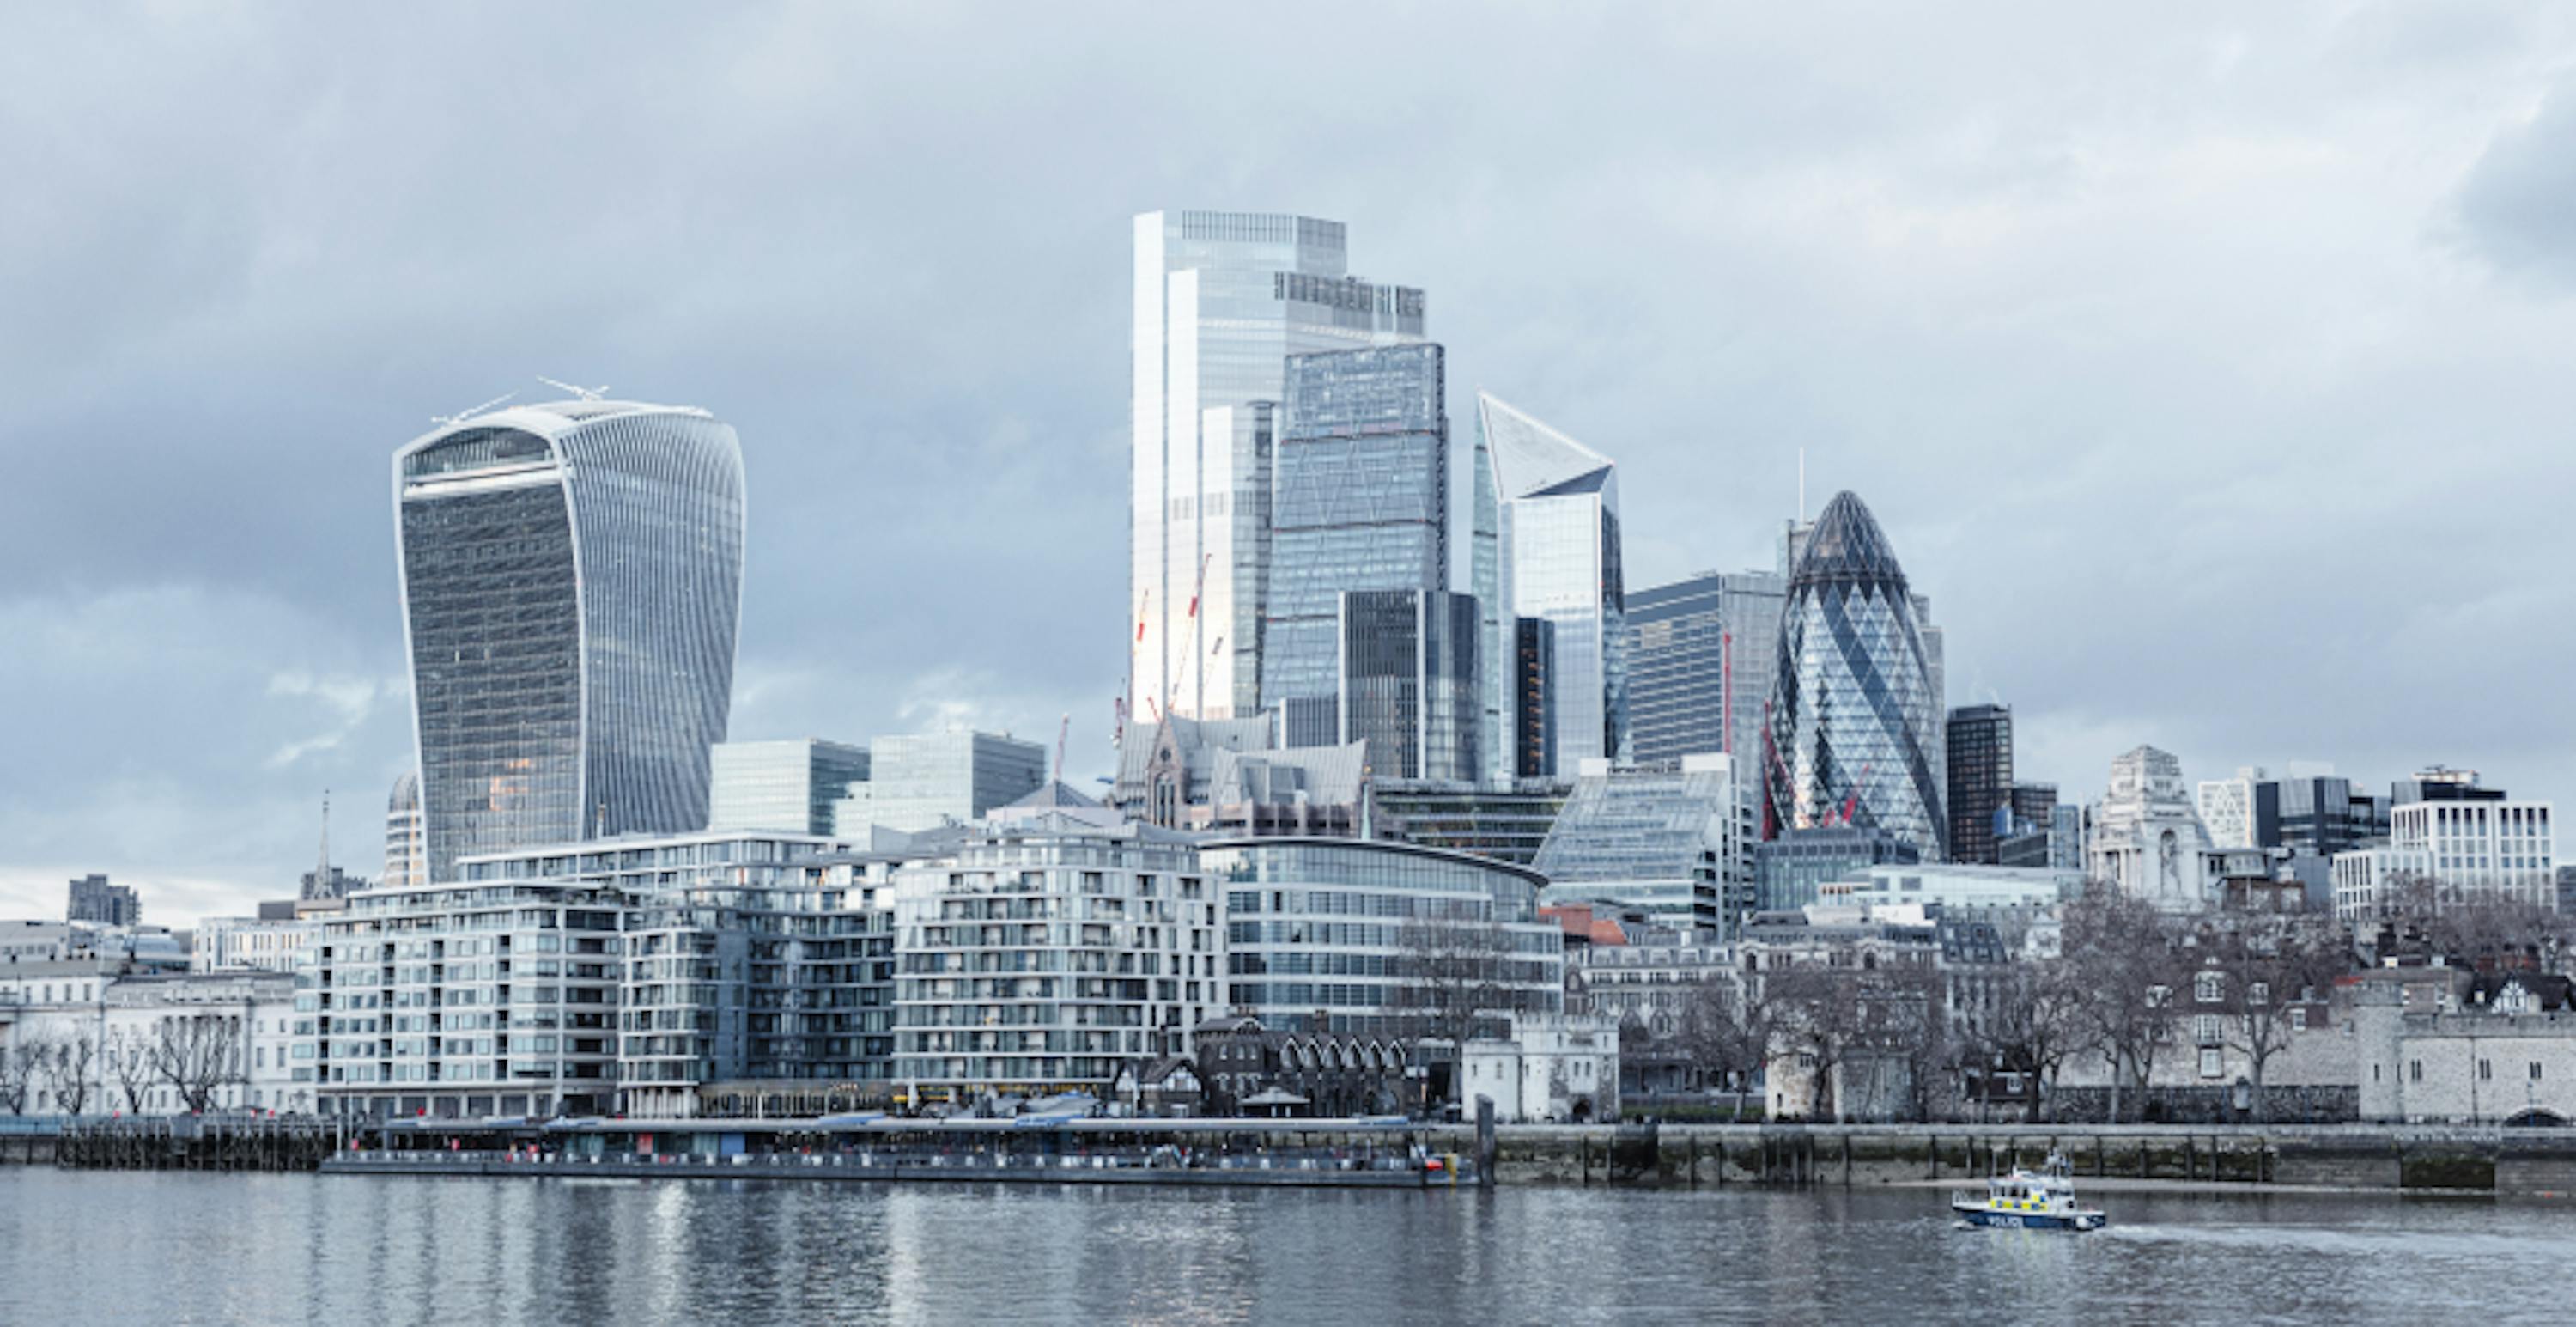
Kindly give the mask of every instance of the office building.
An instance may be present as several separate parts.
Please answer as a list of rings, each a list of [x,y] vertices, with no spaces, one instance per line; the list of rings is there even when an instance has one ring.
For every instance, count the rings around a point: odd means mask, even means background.
[[[401,592],[411,673],[422,822],[429,879],[448,881],[461,857],[523,844],[702,829],[708,815],[709,747],[726,736],[741,587],[745,512],[742,462],[735,432],[702,410],[587,399],[496,410],[451,422],[398,450],[393,461]]]
[[[1502,714],[1511,734],[1510,755],[1504,773],[1508,781],[1555,779],[1556,718],[1553,700],[1555,624],[1545,619],[1520,617],[1510,619],[1514,647]]]
[[[1520,619],[1542,619],[1551,629],[1545,644],[1546,763],[1536,774],[1571,779],[1584,759],[1631,759],[1625,602],[1616,478],[1612,461],[1492,395],[1480,393],[1474,471],[1473,586],[1494,658],[1507,657],[1501,644]],[[1516,672],[1489,671],[1488,728],[1503,732],[1507,719]],[[1497,784],[1523,775],[1496,757],[1488,761]]]
[[[138,892],[130,886],[112,885],[104,874],[91,874],[68,882],[66,921],[110,927],[131,927],[140,924],[140,906]]]
[[[1139,214],[1133,229],[1132,455],[1129,713],[1137,720],[1249,718],[1259,709],[1276,405],[1286,399],[1285,362],[1292,355],[1414,342],[1423,337],[1425,309],[1421,290],[1372,283],[1348,275],[1345,227],[1337,222],[1287,214],[1173,211]]]
[[[1383,779],[1465,781],[1480,777],[1479,613],[1473,597],[1434,590],[1347,591],[1339,598],[1338,732],[1330,736],[1337,743],[1366,742],[1370,775]]]
[[[2092,818],[2087,843],[2087,868],[2091,876],[2170,913],[2205,911],[2215,902],[2207,875],[2207,854],[2211,847],[2186,788],[2178,758],[2151,746],[2141,746],[2117,758],[2112,764],[2109,791]]]
[[[870,825],[910,833],[975,820],[994,807],[1005,806],[1040,788],[1048,780],[1047,752],[1041,745],[1001,734],[961,731],[877,737],[869,746],[867,779],[848,784],[832,806],[833,834],[839,837],[862,842]]]
[[[1738,794],[1758,812],[1764,706],[1769,700],[1785,586],[1784,577],[1767,572],[1702,573],[1678,582],[1631,593],[1627,600],[1631,729],[1635,759],[1642,765],[1713,752],[1735,756]]]
[[[1223,892],[1231,1009],[1275,1030],[1410,1037],[1494,1034],[1512,1012],[1562,1012],[1562,931],[1536,913],[1544,878],[1533,871],[1462,854],[1384,841],[1279,838],[1214,840],[1200,846],[1198,864],[1211,889]]]
[[[1542,898],[1548,904],[1592,903],[1683,931],[1725,932],[1757,905],[1750,845],[1755,837],[1750,808],[1736,795],[1733,758],[1722,754],[1683,756],[1666,767],[1615,768],[1607,761],[1587,762],[1532,867],[1549,881]]]
[[[814,739],[719,743],[711,749],[710,831],[765,831],[827,835],[833,832],[834,805],[848,794],[850,785],[870,778],[870,752],[863,747]]]
[[[1158,1056],[1191,1054],[1191,1031],[1225,1005],[1223,903],[1185,836],[1133,823],[1111,828],[1064,816],[1040,816],[974,830],[954,856],[900,868],[893,874],[897,937],[895,1081],[913,1103],[971,1101],[987,1095],[1033,1096],[1080,1090],[1103,1098],[1121,1068]]]
[[[1979,704],[1950,710],[1947,721],[1945,746],[1951,860],[1969,864],[1997,864],[1997,842],[2014,830],[2014,776],[2012,715],[2009,708],[1998,704]]]
[[[1262,705],[1280,712],[1285,746],[1311,746],[1336,741],[1336,705],[1342,658],[1341,596],[1382,590],[1440,594],[1448,584],[1448,442],[1443,351],[1437,344],[1412,344],[1292,356],[1286,361],[1286,400],[1273,467],[1271,554],[1260,661]]]
[[[2240,767],[2231,779],[2200,781],[2197,792],[2197,809],[2214,847],[2221,849],[2260,847],[2255,833],[2254,806],[2255,787],[2269,780],[2262,767]]]
[[[1500,789],[1471,783],[1378,782],[1371,789],[1375,836],[1478,856],[1516,866],[1532,865],[1571,792],[1572,782],[1532,778]]]
[[[1769,717],[1766,838],[1802,829],[1869,827],[1913,845],[1924,859],[1937,860],[1946,852],[1949,830],[1941,731],[1944,717],[1932,658],[1926,654],[1906,577],[1879,525],[1854,493],[1837,494],[1804,541],[1787,589]]]
[[[2360,791],[2351,780],[2326,773],[2255,782],[2252,788],[2253,847],[2289,849],[2294,856],[2329,859],[2337,853],[2382,842],[2390,835],[2390,803],[2387,798]]]
[[[191,931],[189,972],[206,972],[255,970],[290,974],[313,966],[323,925],[318,919],[222,917],[201,918]]]
[[[1879,865],[1914,865],[1923,860],[1918,844],[1870,825],[1842,825],[1799,830],[1754,845],[1753,854],[1756,896],[1760,913],[1792,913],[1819,900],[1826,883],[1849,879]]]
[[[2394,913],[2436,911],[2473,903],[2507,903],[2554,912],[2559,904],[2551,803],[2452,796],[2399,806],[2392,812],[2390,838],[2385,846],[2342,851],[2331,858],[2331,876],[2335,913],[2340,920],[2363,924]]]

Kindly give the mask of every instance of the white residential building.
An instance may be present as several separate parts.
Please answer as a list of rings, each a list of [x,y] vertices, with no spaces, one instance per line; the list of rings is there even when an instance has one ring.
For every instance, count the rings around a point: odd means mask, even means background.
[[[894,1073],[899,1100],[962,1102],[989,1094],[1038,1095],[1074,1090],[1105,1094],[1121,1069],[1146,1058],[1192,1054],[1191,1030],[1225,1005],[1224,900],[1209,884],[1187,835],[1132,823],[1109,829],[1075,815],[1038,814],[972,830],[953,857],[899,866],[893,876],[896,945]]]

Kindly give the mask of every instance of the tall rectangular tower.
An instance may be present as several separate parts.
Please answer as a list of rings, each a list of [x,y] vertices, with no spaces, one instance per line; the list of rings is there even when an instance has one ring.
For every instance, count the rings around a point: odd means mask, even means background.
[[[1247,718],[1259,710],[1265,551],[1270,527],[1268,415],[1250,407],[1283,400],[1288,355],[1416,341],[1424,334],[1423,292],[1349,277],[1343,224],[1290,214],[1181,211],[1142,213],[1134,222],[1134,337],[1131,359],[1131,658],[1127,702],[1143,723],[1171,714],[1194,718]]]
[[[1725,753],[1736,757],[1737,790],[1748,806],[1759,806],[1763,706],[1769,695],[1785,587],[1782,577],[1768,572],[1705,573],[1629,595],[1627,607],[1632,745],[1638,762],[1667,762],[1685,755]]]
[[[1437,344],[1419,344],[1288,357],[1286,403],[1275,449],[1271,543],[1261,661],[1261,707],[1283,710],[1286,746],[1332,743],[1339,722],[1331,712],[1339,671],[1340,597],[1375,591],[1444,592],[1448,581],[1448,444],[1443,351]]]
[[[1616,477],[1611,460],[1490,394],[1479,393],[1475,465],[1474,585],[1492,658],[1506,657],[1502,645],[1520,617],[1549,622],[1553,644],[1546,702],[1554,728],[1545,775],[1570,781],[1585,759],[1630,760],[1628,648]],[[1486,719],[1496,730],[1511,722],[1511,676],[1489,669]],[[1497,759],[1488,759],[1494,781],[1506,782],[1514,775]]]
[[[2012,716],[2008,707],[1982,703],[1949,711],[1946,727],[1947,796],[1952,860],[1975,864],[1996,864],[1998,843],[2009,825],[1998,821],[1999,812],[2007,823],[2013,811],[2014,779]]]
[[[1338,726],[1333,741],[1367,741],[1370,773],[1376,778],[1470,783],[1481,777],[1478,612],[1473,597],[1440,591],[1390,590],[1349,592],[1340,596]]]

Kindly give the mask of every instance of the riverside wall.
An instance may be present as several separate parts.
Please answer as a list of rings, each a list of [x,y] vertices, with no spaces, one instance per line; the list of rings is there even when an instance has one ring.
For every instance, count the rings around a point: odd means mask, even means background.
[[[1793,1187],[1966,1183],[2063,1154],[2078,1178],[2215,1186],[2282,1186],[2363,1190],[2480,1192],[2521,1196],[2576,1197],[2576,1131],[2310,1126],[2284,1127],[1896,1125],[1631,1125],[1623,1126],[1504,1126],[1497,1131],[1493,1166],[1495,1183],[1683,1187],[1738,1185]],[[1441,1130],[1436,1145],[1472,1155],[1473,1130]]]

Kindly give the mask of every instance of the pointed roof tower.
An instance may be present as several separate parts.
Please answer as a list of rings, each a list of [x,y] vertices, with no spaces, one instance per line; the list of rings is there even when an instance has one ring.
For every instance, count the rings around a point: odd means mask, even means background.
[[[1596,491],[1608,484],[1613,465],[1611,460],[1487,392],[1478,392],[1479,427],[1490,451],[1497,489],[1503,500]]]
[[[1792,573],[1790,589],[1819,584],[1875,584],[1890,587],[1898,596],[1907,593],[1906,577],[1886,537],[1865,504],[1849,490],[1838,493],[1821,514]]]

